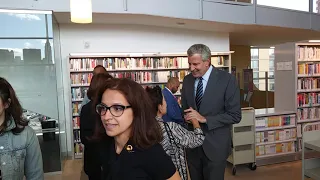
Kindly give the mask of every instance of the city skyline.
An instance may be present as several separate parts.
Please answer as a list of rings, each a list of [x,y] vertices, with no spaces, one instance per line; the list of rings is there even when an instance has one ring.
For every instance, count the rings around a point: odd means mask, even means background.
[[[16,61],[19,59],[24,60],[24,52],[37,52],[37,59],[43,60],[48,58],[48,62],[52,62],[53,56],[52,52],[53,40],[52,20],[51,15],[37,14],[22,14],[4,13],[0,13],[0,20],[6,28],[0,28],[0,37],[6,39],[0,39],[0,49],[4,50],[8,50],[10,52],[2,51],[1,52],[10,55],[12,50]]]

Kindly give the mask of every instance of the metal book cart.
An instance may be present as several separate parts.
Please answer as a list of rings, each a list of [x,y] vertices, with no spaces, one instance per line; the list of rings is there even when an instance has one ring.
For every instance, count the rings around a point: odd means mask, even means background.
[[[251,107],[247,107],[249,108],[242,108],[242,117],[241,122],[232,126],[232,134],[233,148],[231,154],[228,159],[228,160],[232,165],[233,163],[232,174],[236,176],[236,165],[244,164],[248,164],[250,169],[252,170],[256,170],[257,166],[256,165],[256,155],[255,150],[256,152],[255,138],[256,134],[255,129],[255,109]]]
[[[307,160],[306,155],[306,154],[311,151],[315,152],[320,153],[320,129],[314,129],[315,125],[316,126],[320,127],[320,122],[316,122],[314,123],[308,123],[303,126],[302,133],[302,180],[306,177],[311,178],[314,180],[320,180],[320,157],[308,158]]]

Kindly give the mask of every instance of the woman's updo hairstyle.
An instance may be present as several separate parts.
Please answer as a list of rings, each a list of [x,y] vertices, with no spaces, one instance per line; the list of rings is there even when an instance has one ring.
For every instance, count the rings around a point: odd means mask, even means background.
[[[157,112],[158,112],[158,107],[160,104],[161,106],[163,102],[163,98],[162,89],[157,85],[153,87],[146,86],[146,91],[150,98],[152,102],[154,111]]]

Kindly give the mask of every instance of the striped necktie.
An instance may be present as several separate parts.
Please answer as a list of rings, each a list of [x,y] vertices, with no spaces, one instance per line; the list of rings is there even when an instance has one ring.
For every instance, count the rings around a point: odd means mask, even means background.
[[[201,77],[200,76],[199,81],[197,87],[195,101],[196,99],[196,105],[198,110],[200,109],[201,101],[202,101],[203,91],[203,81],[202,83],[203,78]]]

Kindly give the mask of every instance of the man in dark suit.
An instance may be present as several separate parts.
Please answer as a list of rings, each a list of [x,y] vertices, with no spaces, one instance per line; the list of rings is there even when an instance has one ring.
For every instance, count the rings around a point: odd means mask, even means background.
[[[224,174],[228,156],[230,155],[231,149],[231,125],[234,124],[239,123],[241,119],[240,92],[235,77],[227,72],[217,69],[211,65],[211,51],[206,45],[200,44],[194,44],[187,50],[189,66],[191,73],[184,78],[182,93],[182,107],[185,114],[184,116],[186,121],[195,118],[201,123],[201,127],[206,136],[202,146],[198,148],[187,150],[187,159],[192,180],[224,180]]]
[[[170,77],[168,81],[165,88],[162,91],[162,92],[167,104],[167,113],[162,117],[165,122],[174,122],[179,124],[184,125],[185,123],[182,116],[182,112],[180,107],[174,94],[175,93],[179,90],[180,84],[180,82],[178,78],[176,77]]]

